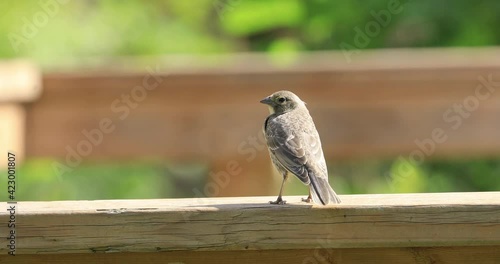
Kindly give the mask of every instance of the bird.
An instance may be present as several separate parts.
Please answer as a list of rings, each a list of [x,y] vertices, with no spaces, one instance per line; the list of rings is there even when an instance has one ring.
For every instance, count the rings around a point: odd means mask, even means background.
[[[276,201],[270,201],[271,204],[283,205],[287,203],[282,197],[284,185],[290,173],[294,175],[304,184],[309,186],[309,196],[301,201],[309,203],[312,201],[316,204],[324,205],[341,203],[340,199],[330,185],[328,181],[328,173],[319,135],[312,118],[304,102],[296,95],[289,91],[278,91],[263,99],[259,102],[268,106],[270,114],[265,120],[263,129],[271,160],[276,169],[283,177],[278,197]]]

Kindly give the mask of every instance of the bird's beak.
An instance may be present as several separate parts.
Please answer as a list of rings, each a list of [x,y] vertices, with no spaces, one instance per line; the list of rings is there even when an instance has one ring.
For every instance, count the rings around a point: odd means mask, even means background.
[[[272,100],[270,97],[267,97],[263,99],[259,102],[261,103],[269,105],[271,105],[273,101]]]

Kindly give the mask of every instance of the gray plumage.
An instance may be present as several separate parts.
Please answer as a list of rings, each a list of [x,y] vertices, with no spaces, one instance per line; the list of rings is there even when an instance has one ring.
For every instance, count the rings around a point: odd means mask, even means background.
[[[310,194],[307,200],[309,202],[311,198],[315,203],[324,205],[332,203],[340,203],[340,200],[329,184],[327,168],[322,149],[319,135],[312,119],[303,101],[297,96],[291,92],[287,91],[279,91],[264,99],[260,102],[268,105],[271,113],[266,120],[264,126],[264,132],[270,154],[271,159],[274,165],[284,178],[277,201],[270,203],[281,204],[285,203],[281,197],[283,186],[289,171],[301,181],[310,187]]]

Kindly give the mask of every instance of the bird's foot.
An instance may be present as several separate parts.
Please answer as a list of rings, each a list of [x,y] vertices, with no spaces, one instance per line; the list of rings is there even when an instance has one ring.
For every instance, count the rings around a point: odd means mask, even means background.
[[[308,198],[304,198],[300,199],[303,201],[301,202],[311,203],[312,201],[312,197],[310,196],[306,197]]]
[[[286,201],[282,199],[281,195],[280,197],[278,197],[276,201],[270,201],[269,203],[271,204],[282,205],[286,204]]]

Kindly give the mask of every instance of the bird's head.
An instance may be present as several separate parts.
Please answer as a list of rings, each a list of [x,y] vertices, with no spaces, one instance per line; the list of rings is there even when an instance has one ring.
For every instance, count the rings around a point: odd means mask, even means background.
[[[260,101],[260,102],[269,106],[270,113],[272,114],[276,113],[279,114],[291,111],[300,107],[305,107],[305,104],[298,96],[291,92],[287,91],[278,91]]]

